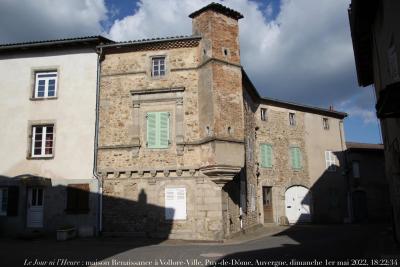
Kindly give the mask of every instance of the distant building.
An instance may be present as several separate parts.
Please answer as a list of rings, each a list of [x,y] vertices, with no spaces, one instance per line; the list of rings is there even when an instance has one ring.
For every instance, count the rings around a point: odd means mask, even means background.
[[[396,233],[397,240],[400,240],[400,119],[400,74],[399,70],[400,62],[400,19],[399,15],[400,11],[400,2],[391,0],[352,0],[349,11],[350,24],[359,86],[374,85],[375,92],[377,99],[376,108],[377,116],[380,120],[385,150],[386,174],[389,184],[392,206],[393,204],[393,217]]]
[[[371,144],[348,142],[346,143],[347,149],[346,154],[347,164],[349,172],[352,201],[353,222],[379,222],[390,221],[391,213],[391,207],[388,182],[385,176],[385,170],[384,149],[383,145],[377,144]]]

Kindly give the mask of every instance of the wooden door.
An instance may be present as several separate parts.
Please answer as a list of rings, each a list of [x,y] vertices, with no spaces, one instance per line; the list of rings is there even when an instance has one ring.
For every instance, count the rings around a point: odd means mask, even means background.
[[[263,201],[264,219],[264,223],[272,223],[274,222],[273,217],[272,195],[272,187],[263,187]]]

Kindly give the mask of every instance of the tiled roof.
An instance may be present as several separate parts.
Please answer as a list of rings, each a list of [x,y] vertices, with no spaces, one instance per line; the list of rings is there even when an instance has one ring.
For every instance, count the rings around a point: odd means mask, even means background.
[[[343,119],[349,115],[344,112],[337,111],[332,109],[326,109],[318,107],[292,102],[280,100],[279,99],[269,98],[261,96],[243,68],[242,69],[242,76],[244,80],[250,87],[245,87],[248,91],[253,97],[254,101],[256,101],[260,103],[269,104],[290,109],[302,111],[317,114]]]
[[[27,42],[13,43],[0,44],[0,50],[4,50],[19,49],[19,48],[24,49],[42,47],[48,46],[63,45],[83,44],[92,43],[96,44],[103,43],[111,43],[115,42],[111,40],[102,36],[87,36],[83,37],[80,37],[60,39],[46,40],[31,41]]]
[[[233,18],[237,20],[243,18],[243,15],[240,13],[234,10],[224,6],[218,3],[214,3],[214,2],[194,12],[189,15],[190,18],[194,18],[204,12],[208,10],[212,10],[218,12],[227,16]]]
[[[113,42],[115,43],[101,45],[100,47],[106,48],[107,47],[116,47],[129,46],[146,44],[159,43],[166,42],[187,41],[197,41],[201,39],[201,36],[191,36],[185,35],[187,36],[178,36],[168,37],[152,38],[146,39],[134,40],[118,42]]]

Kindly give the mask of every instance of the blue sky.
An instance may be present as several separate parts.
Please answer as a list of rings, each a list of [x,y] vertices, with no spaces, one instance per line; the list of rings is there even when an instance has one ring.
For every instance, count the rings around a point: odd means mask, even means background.
[[[375,114],[373,88],[358,88],[347,14],[349,0],[214,0],[242,13],[245,17],[240,22],[240,36],[242,64],[261,95],[326,108],[333,105],[335,109],[349,113],[349,117],[345,121],[346,140],[353,141],[377,143],[381,142],[379,127]],[[4,43],[72,37],[101,34],[118,41],[191,34],[191,22],[187,15],[211,2],[210,0],[80,0],[58,1],[44,0],[46,5],[36,0],[0,0],[0,42]]]

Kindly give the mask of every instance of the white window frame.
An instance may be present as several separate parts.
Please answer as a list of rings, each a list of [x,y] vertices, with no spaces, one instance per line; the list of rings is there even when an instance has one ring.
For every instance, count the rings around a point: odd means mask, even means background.
[[[296,126],[296,113],[292,112],[289,112],[289,125],[292,126]]]
[[[186,188],[184,187],[166,187],[164,193],[165,191],[165,219],[168,220],[186,220],[187,218],[187,199]],[[181,198],[183,195],[183,199],[179,199],[179,195]],[[172,199],[168,198],[172,195]]]
[[[260,108],[261,121],[267,121],[267,108]]]
[[[329,130],[329,119],[325,117],[322,118],[323,128],[325,130]]]
[[[356,179],[360,178],[361,174],[360,176],[360,162],[357,160],[353,160],[352,163],[352,170],[353,178],[357,178]],[[356,166],[358,167],[355,167]]]
[[[35,86],[34,97],[35,99],[56,98],[57,96],[57,90],[58,76],[58,72],[56,71],[50,71],[46,72],[36,72],[35,75]],[[51,80],[55,80],[54,91],[54,96],[49,96],[49,81]],[[38,94],[39,90],[39,81],[43,81],[45,82],[44,89],[44,96],[39,96]],[[41,75],[55,75],[53,74],[57,75],[54,77],[38,77]]]
[[[8,196],[8,188],[4,187],[2,188],[0,188],[0,216],[7,216],[7,212]],[[4,198],[6,204],[4,205]],[[5,205],[5,209],[3,209],[3,205],[4,207]]]
[[[32,125],[32,129],[31,148],[31,156],[32,158],[53,157],[55,144],[54,142],[55,138],[55,125],[53,124],[48,124],[44,125]],[[40,127],[42,128],[41,150],[41,154],[35,154],[36,129]],[[52,153],[50,154],[46,154],[46,139],[49,127],[53,127],[52,138]]]
[[[325,155],[326,169],[331,172],[335,172],[336,170],[336,157],[332,151],[327,150],[326,152],[325,150]]]
[[[155,56],[151,58],[151,76],[155,78],[163,77],[166,76],[166,69],[167,71],[166,64],[166,57],[164,56]],[[155,72],[155,68],[157,68],[157,70],[158,74],[156,76]],[[163,60],[163,64],[160,64],[160,61]],[[162,70],[161,65],[163,65],[163,69]],[[161,74],[161,71],[163,71],[163,74]]]

